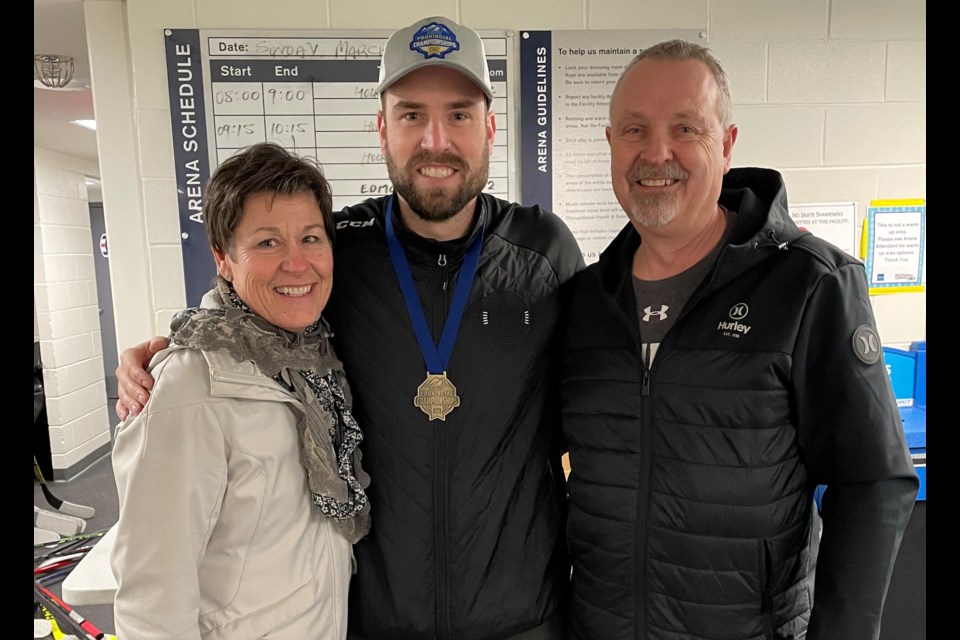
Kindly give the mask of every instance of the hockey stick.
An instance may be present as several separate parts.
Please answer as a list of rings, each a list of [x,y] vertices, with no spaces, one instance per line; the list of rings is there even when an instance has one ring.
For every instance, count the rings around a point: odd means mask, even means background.
[[[47,635],[52,635],[53,640],[77,640],[77,636],[72,633],[65,634],[61,629],[57,620],[48,608],[38,603],[35,604],[44,618],[35,618],[35,626],[45,623],[50,627],[50,631]],[[104,640],[117,640],[115,635],[108,634],[104,634]]]
[[[41,471],[35,456],[34,457],[34,469],[36,478],[41,483],[41,488],[48,503],[55,509],[63,513],[86,519],[92,518],[95,514],[95,509],[91,507],[62,500],[53,494],[47,485]]]
[[[50,559],[41,563],[34,569],[35,580],[42,581],[44,576],[61,570],[67,568],[71,568],[84,558],[87,552],[78,552]]]
[[[47,553],[43,553],[38,556],[35,549],[35,556],[34,560],[35,564],[42,563],[53,558],[57,558],[83,550],[89,551],[97,542],[91,542],[87,539],[81,537],[78,539],[74,539],[64,544],[57,545],[57,548],[51,550]]]
[[[34,585],[35,598],[39,598],[41,604],[52,613],[56,611],[65,616],[68,624],[75,633],[88,640],[100,640],[104,639],[104,633],[65,603],[48,589],[35,580]]]
[[[101,530],[95,532],[80,534],[67,537],[61,537],[57,542],[57,544],[64,543],[71,543],[80,540],[87,540],[89,539],[103,537],[108,530]],[[35,549],[41,547],[45,548],[49,546],[49,542],[48,544],[35,544]],[[53,553],[57,553],[56,549]]]

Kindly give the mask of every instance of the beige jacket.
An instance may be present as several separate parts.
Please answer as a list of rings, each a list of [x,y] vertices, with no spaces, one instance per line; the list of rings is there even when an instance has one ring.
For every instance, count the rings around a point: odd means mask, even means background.
[[[244,640],[267,637],[272,640],[343,639],[346,635],[347,599],[352,557],[351,545],[310,500],[305,472],[299,460],[299,402],[274,381],[261,374],[251,362],[241,363],[227,355],[172,346],[155,357],[150,367],[157,384],[143,413],[119,425],[112,455],[120,506],[116,541],[109,560],[118,584],[114,612],[118,640]]]

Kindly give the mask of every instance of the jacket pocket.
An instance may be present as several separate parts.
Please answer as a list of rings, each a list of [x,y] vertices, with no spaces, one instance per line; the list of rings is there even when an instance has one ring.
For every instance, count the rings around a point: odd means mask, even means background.
[[[229,616],[236,599],[242,595],[245,573],[249,563],[252,542],[259,524],[266,491],[263,464],[257,457],[240,452],[235,452],[229,462],[230,485],[221,503],[217,520],[198,566],[198,578],[201,592],[200,613],[201,627],[208,618],[216,625],[221,616]]]
[[[810,614],[809,608],[801,614],[776,628],[774,638],[777,640],[801,640],[806,637]]]
[[[812,609],[812,600],[811,593],[806,580],[805,580],[781,594],[787,603],[796,603],[791,609],[796,614],[782,622],[783,618],[781,618],[775,629],[774,636],[777,640],[799,640],[805,638]]]

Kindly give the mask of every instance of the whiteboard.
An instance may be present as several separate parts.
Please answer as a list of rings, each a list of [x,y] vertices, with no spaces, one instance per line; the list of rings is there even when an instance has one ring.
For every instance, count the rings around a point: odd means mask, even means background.
[[[245,146],[269,140],[303,155],[318,158],[332,187],[334,210],[392,192],[376,129],[376,114],[380,104],[376,91],[381,53],[391,30],[285,31],[166,29],[164,33],[187,303],[195,307],[216,274],[204,227],[201,208],[203,190],[213,168]],[[513,69],[515,45],[512,32],[480,32],[488,58],[497,126],[486,191],[505,200],[515,200],[516,188]]]

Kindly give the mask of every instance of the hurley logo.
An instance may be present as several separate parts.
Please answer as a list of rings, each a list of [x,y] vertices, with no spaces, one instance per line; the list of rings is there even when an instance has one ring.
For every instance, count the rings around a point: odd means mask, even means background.
[[[881,344],[879,337],[873,328],[868,325],[861,325],[854,333],[852,340],[852,344],[855,355],[863,362],[869,365],[878,361],[882,355]]]
[[[738,321],[745,319],[749,313],[749,306],[745,303],[737,303],[731,307],[728,313],[731,321],[720,321],[718,325],[717,329],[723,336],[732,337],[738,339],[746,335],[753,328]]]

